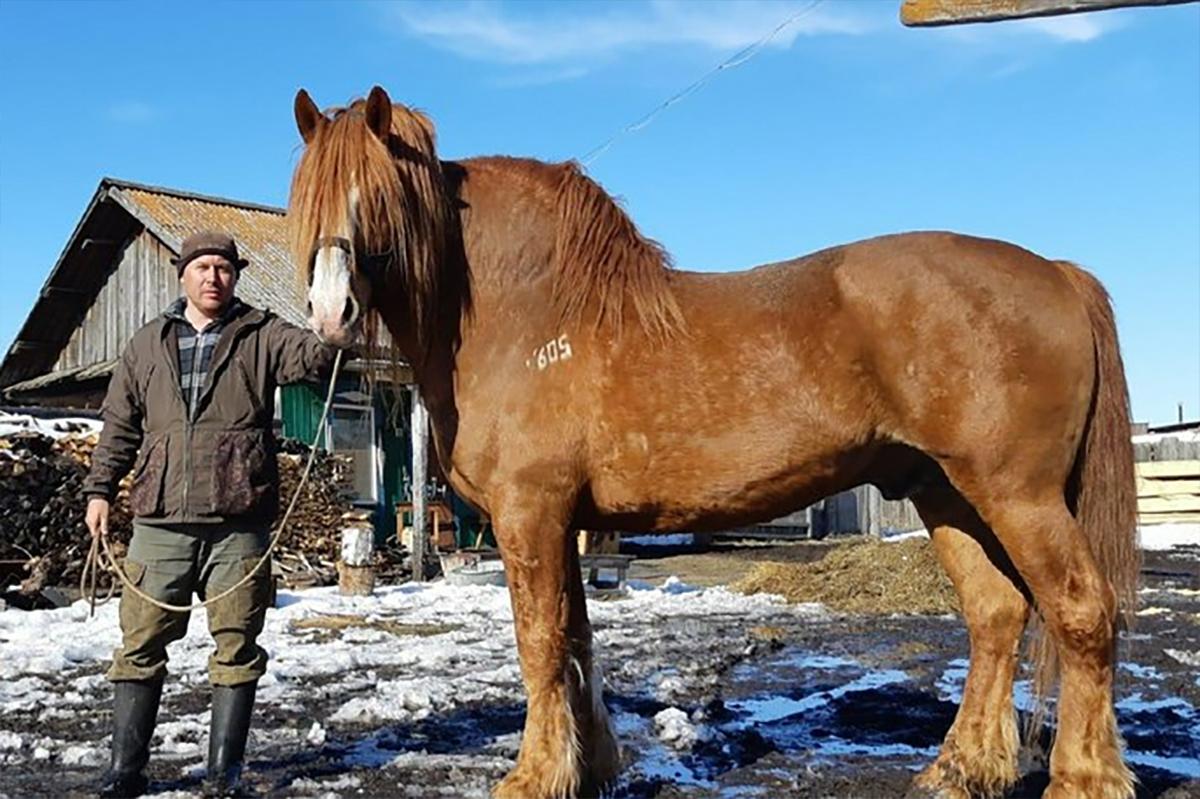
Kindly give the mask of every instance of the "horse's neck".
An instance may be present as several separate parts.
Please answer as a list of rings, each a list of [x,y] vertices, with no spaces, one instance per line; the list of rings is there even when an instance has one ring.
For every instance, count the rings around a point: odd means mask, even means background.
[[[458,422],[454,382],[459,349],[470,344],[474,336],[488,335],[477,321],[513,312],[515,303],[525,307],[515,311],[522,317],[534,308],[549,309],[553,303],[549,273],[554,243],[555,222],[550,192],[512,173],[519,171],[509,159],[473,159],[461,164],[462,176],[458,182],[456,196],[460,209],[461,248],[448,256],[442,266],[438,321],[439,329],[425,332],[427,347],[413,331],[403,330],[405,319],[389,325],[402,353],[413,367],[414,376],[431,418],[437,443],[444,460],[452,449]]]

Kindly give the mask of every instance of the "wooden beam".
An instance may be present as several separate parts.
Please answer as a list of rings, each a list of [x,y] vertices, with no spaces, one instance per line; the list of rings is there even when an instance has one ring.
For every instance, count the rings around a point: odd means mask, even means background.
[[[102,249],[117,247],[121,242],[115,240],[87,238],[82,241],[81,245],[84,251],[96,249]]]
[[[1146,479],[1188,479],[1200,476],[1200,460],[1179,460],[1175,461],[1140,462],[1135,465],[1137,476]]]
[[[411,418],[412,458],[411,480],[412,490],[412,547],[410,555],[414,582],[424,582],[424,565],[428,543],[426,528],[428,518],[425,491],[427,479],[429,417],[422,400],[417,385],[411,387]]]
[[[938,26],[1059,15],[1137,6],[1160,6],[1196,2],[1200,0],[903,0],[900,11],[901,22],[907,26]]]
[[[70,287],[49,285],[43,288],[40,294],[41,297],[48,298],[53,295],[66,296],[87,296],[95,293],[85,289]]]

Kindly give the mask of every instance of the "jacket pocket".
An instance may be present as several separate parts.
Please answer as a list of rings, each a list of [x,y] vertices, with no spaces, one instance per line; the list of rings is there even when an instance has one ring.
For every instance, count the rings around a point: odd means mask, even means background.
[[[275,490],[275,473],[273,458],[268,451],[265,433],[257,430],[224,431],[217,434],[212,459],[212,492],[210,508],[213,513],[224,516],[242,515],[256,510]]]
[[[233,369],[237,374],[256,415],[261,415],[264,411],[265,403],[260,390],[250,376],[250,371],[241,357],[234,357]]]
[[[135,516],[152,516],[162,513],[162,498],[167,456],[167,436],[160,436],[147,442],[135,468],[133,480],[129,495],[130,509]]]

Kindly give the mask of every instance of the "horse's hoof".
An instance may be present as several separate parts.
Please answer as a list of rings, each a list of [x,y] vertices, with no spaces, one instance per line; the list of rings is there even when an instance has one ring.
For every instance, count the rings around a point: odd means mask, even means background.
[[[526,797],[536,797],[540,795],[531,793],[533,788],[527,780],[510,774],[501,780],[492,790],[492,799],[526,799]]]
[[[951,788],[943,787],[931,788],[913,782],[903,796],[903,799],[970,799],[970,795],[962,788],[955,787]]]
[[[502,779],[492,790],[492,799],[561,799],[568,797],[596,796],[594,793],[582,793],[577,785],[573,786],[548,782],[544,777],[530,776],[526,773],[514,771]]]
[[[1088,779],[1053,779],[1042,795],[1042,799],[1135,799],[1135,790],[1131,779],[1115,778],[1105,780],[1092,778]]]
[[[922,771],[913,781],[903,799],[972,799],[968,790],[963,786],[955,781],[949,780],[940,764],[936,762]]]

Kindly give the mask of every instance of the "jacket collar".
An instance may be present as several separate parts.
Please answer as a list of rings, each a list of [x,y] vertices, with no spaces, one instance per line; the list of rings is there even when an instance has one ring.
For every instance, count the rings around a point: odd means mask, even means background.
[[[255,310],[239,298],[234,296],[217,321],[219,325],[225,326],[248,311]],[[164,311],[163,316],[169,320],[182,322],[190,325],[191,321],[187,319],[185,312],[187,305],[187,298],[180,296]]]
[[[267,321],[269,314],[236,298],[221,318],[223,326],[214,352],[205,388],[199,399],[197,409],[202,407],[215,382],[217,374],[231,355],[234,342],[245,329],[258,326]],[[175,385],[180,386],[178,355],[177,320],[190,324],[183,315],[183,310],[186,306],[186,298],[179,298],[159,317],[161,324],[159,335],[162,355],[173,375]],[[180,388],[179,399],[183,402],[182,389]]]

